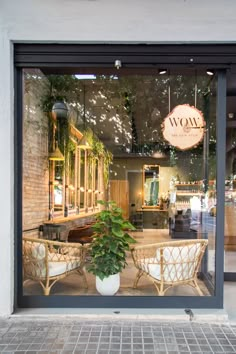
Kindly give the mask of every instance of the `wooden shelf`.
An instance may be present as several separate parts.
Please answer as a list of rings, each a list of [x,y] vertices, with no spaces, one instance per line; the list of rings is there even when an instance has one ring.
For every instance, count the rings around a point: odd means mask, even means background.
[[[185,196],[200,196],[204,194],[200,192],[184,192],[178,191],[177,190],[176,195]]]
[[[199,187],[202,183],[203,182],[200,182],[196,183],[179,183],[174,185],[177,186],[192,186],[190,187],[194,186]]]
[[[49,224],[53,224],[64,223],[75,220],[83,218],[88,217],[95,215],[99,213],[99,210],[94,212],[90,212],[84,213],[86,212],[82,212],[79,214],[77,214],[66,217],[57,217],[52,220],[45,221],[44,223]]]

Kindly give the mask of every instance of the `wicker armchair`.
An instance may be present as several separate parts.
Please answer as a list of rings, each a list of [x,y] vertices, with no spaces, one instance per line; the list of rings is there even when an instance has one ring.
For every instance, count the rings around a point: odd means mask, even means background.
[[[132,247],[131,251],[134,263],[138,271],[133,287],[137,288],[138,282],[142,275],[146,275],[153,283],[157,289],[158,295],[163,296],[169,288],[178,285],[187,284],[195,288],[200,296],[203,295],[197,283],[197,275],[208,241],[200,239],[202,240],[189,240],[173,241],[153,244],[136,246]]]
[[[49,295],[52,287],[57,281],[65,277],[73,272],[79,273],[83,278],[86,287],[87,289],[87,282],[83,267],[84,265],[85,249],[81,244],[73,243],[65,243],[34,238],[23,237],[23,281],[30,279],[39,282],[43,289],[44,295]]]

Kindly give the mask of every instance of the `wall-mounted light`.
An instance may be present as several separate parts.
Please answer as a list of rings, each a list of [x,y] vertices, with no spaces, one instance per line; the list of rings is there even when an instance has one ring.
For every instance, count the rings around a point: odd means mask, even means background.
[[[83,149],[92,149],[91,147],[84,136],[83,136],[79,143],[78,148]]]
[[[229,119],[233,119],[234,117],[234,113],[228,113],[228,117]]]
[[[54,150],[54,152],[53,150],[50,154],[49,152],[49,160],[56,161],[64,161],[64,157],[60,150],[58,146],[58,142],[56,142],[56,146]]]
[[[55,102],[52,108],[52,114],[54,119],[66,119],[68,115],[68,109],[65,103],[63,102]]]

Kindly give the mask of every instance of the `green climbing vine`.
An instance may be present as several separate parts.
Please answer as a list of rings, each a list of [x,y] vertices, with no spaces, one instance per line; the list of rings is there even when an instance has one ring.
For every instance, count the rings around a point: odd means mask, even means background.
[[[104,144],[98,139],[91,129],[87,129],[84,133],[85,138],[91,148],[91,150],[89,150],[89,154],[88,157],[90,161],[94,161],[98,159],[103,159],[103,167],[104,165],[103,171],[104,183],[106,187],[108,186],[109,178],[109,167],[112,162],[113,158],[113,156],[111,152],[105,148]]]

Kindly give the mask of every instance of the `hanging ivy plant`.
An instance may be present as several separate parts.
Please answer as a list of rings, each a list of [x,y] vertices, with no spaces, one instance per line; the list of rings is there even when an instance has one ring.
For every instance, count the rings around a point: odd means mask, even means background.
[[[96,136],[91,129],[87,129],[84,133],[85,138],[91,148],[90,152],[89,150],[88,158],[92,161],[103,159],[103,167],[104,165],[103,174],[105,187],[109,186],[108,185],[109,179],[109,167],[112,162],[113,158],[113,156],[111,152],[106,149],[104,145]]]

